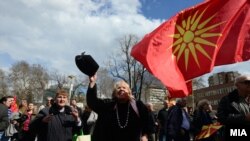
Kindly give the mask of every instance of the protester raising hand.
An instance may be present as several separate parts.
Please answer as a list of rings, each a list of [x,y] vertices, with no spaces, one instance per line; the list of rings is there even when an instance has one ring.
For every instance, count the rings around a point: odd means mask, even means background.
[[[97,79],[97,75],[96,74],[94,75],[89,77],[90,84],[90,88],[93,88],[95,84]]]
[[[87,104],[92,110],[98,114],[98,117],[92,137],[92,141],[148,141],[147,136],[150,132],[148,127],[149,121],[149,113],[145,105],[140,101],[135,101],[130,88],[128,84],[124,81],[119,81],[115,83],[111,99],[99,99],[97,96],[97,86],[96,82],[97,78],[96,74],[89,78],[89,87],[87,91]]]

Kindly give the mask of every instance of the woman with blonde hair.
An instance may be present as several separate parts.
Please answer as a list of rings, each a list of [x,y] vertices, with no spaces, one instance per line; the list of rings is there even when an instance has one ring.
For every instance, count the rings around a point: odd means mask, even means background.
[[[98,114],[98,116],[92,138],[92,141],[147,141],[147,136],[149,132],[149,126],[148,128],[149,118],[149,113],[145,105],[140,101],[135,101],[130,88],[128,84],[124,81],[118,81],[114,86],[112,95],[112,99],[101,99],[97,98],[97,88],[96,81],[97,77],[95,75],[89,78],[90,82],[89,87],[87,93],[87,103],[90,108]]]

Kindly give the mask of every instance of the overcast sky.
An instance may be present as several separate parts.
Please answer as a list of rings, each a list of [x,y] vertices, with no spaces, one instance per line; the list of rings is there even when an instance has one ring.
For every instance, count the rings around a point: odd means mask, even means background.
[[[17,61],[24,60],[32,64],[41,64],[49,70],[54,69],[66,74],[76,75],[80,73],[76,66],[74,61],[75,55],[79,54],[84,51],[93,56],[101,66],[119,46],[117,39],[129,34],[134,34],[141,37],[150,32],[158,26],[164,21],[174,15],[179,11],[183,9],[195,5],[203,0],[3,0],[0,4],[0,69],[8,70],[11,65]],[[213,72],[237,70],[243,73],[250,73],[250,61],[228,66],[217,67]]]

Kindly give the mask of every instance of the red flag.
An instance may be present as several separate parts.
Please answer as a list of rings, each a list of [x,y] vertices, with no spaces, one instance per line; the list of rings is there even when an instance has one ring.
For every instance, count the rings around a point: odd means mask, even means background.
[[[152,32],[144,37],[142,41],[141,41],[132,48],[131,54],[134,58],[142,63],[147,69],[150,72],[164,83],[169,91],[172,97],[184,97],[191,93],[191,91],[186,84],[186,81],[211,71],[213,69],[216,57],[219,50],[222,45],[226,43],[224,41],[231,28],[239,15],[241,8],[250,4],[245,0],[210,0],[181,12],[169,20],[165,22]],[[244,36],[249,36],[248,34]]]
[[[216,58],[215,64],[216,66],[226,64],[236,63],[237,62],[246,61],[250,59],[250,9],[249,11],[250,5],[248,1],[248,4],[243,5],[241,9],[240,8],[234,20],[232,23],[232,27],[228,32],[224,41],[221,46]]]

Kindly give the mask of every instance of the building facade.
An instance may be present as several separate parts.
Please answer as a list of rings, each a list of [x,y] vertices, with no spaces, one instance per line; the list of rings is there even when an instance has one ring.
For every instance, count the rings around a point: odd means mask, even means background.
[[[237,72],[222,72],[214,74],[208,78],[208,82],[209,86],[208,87],[196,90],[193,91],[193,95],[189,96],[189,100],[190,99],[188,104],[190,107],[194,107],[198,101],[202,99],[206,99],[209,100],[214,110],[217,110],[218,104],[221,98],[226,95],[234,89],[235,89],[234,83],[236,76],[237,78],[240,74]],[[191,104],[190,102],[191,100]]]
[[[163,106],[163,102],[167,95],[168,95],[168,91],[165,90],[160,88],[150,88],[146,91],[145,96],[145,100],[143,101],[148,102],[149,102],[153,104],[154,108],[156,111],[162,108]]]

